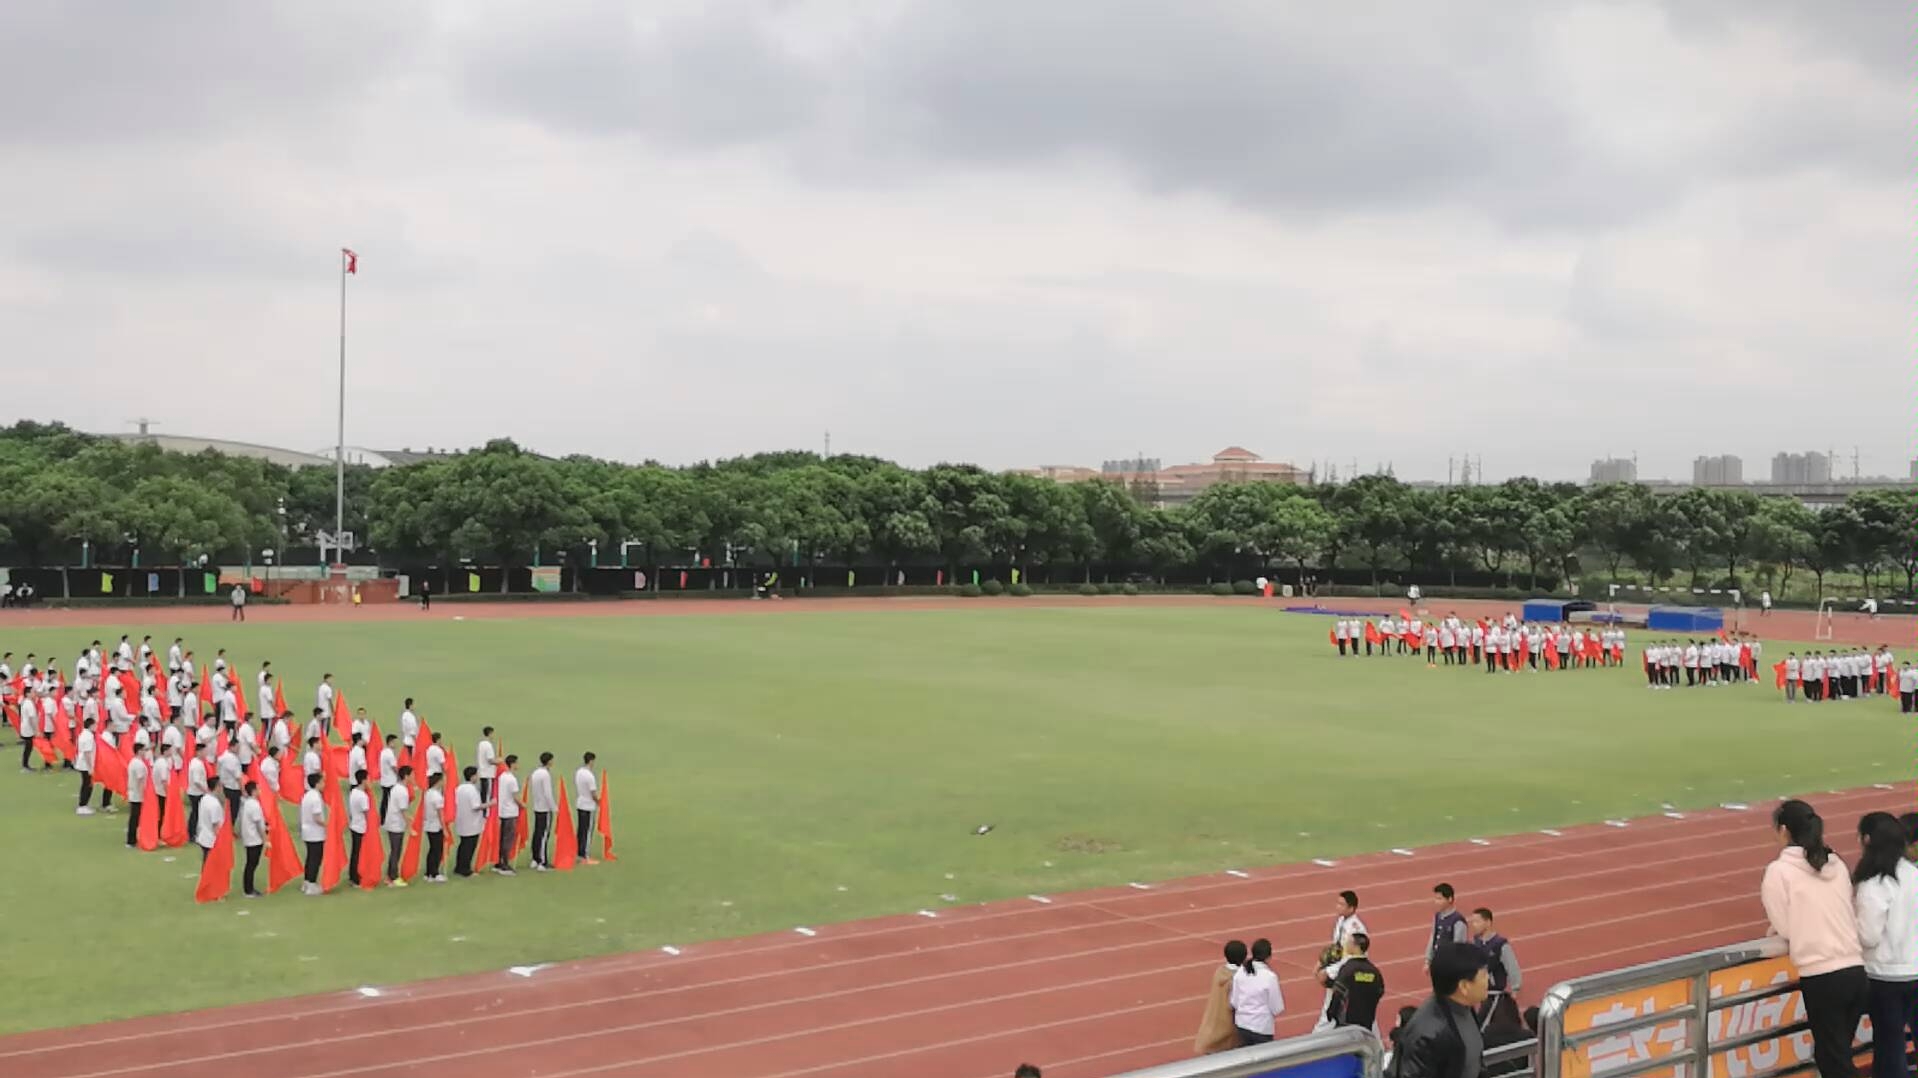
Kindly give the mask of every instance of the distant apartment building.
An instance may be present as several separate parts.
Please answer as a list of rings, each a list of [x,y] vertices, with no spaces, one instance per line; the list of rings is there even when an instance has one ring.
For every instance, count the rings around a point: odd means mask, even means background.
[[[1635,460],[1622,458],[1608,458],[1592,462],[1590,470],[1590,484],[1595,485],[1614,483],[1637,483],[1637,468]]]
[[[1803,453],[1778,453],[1772,459],[1770,480],[1774,483],[1799,484],[1824,484],[1832,481],[1831,458],[1827,454],[1811,451]]]
[[[1124,484],[1148,504],[1161,508],[1187,504],[1208,488],[1221,483],[1271,482],[1302,486],[1311,482],[1311,472],[1288,463],[1268,461],[1244,448],[1233,446],[1219,452],[1208,462],[1160,467],[1158,458],[1107,461],[1100,471],[1078,466],[1050,465],[1015,470],[1015,474],[1031,475],[1059,482],[1075,482],[1097,479]],[[1153,465],[1128,468],[1124,465]]]
[[[1914,481],[1918,481],[1918,459],[1915,459],[1910,462],[1910,478]]]
[[[1726,455],[1695,458],[1693,466],[1693,486],[1737,486],[1743,484],[1742,459],[1736,455]]]

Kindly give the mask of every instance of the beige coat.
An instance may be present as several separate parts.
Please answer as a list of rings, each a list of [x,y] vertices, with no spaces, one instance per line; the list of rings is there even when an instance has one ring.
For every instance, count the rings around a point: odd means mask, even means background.
[[[1232,1007],[1229,998],[1235,967],[1222,964],[1215,970],[1208,993],[1201,1023],[1194,1041],[1194,1054],[1205,1055],[1237,1047],[1237,1038]]]

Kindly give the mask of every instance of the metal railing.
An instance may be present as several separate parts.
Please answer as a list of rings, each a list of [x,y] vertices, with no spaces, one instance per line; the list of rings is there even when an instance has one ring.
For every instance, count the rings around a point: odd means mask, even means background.
[[[1302,1078],[1380,1078],[1383,1054],[1378,1037],[1372,1030],[1355,1027],[1339,1027],[1300,1037],[1169,1063],[1120,1075],[1115,1078],[1266,1078],[1283,1073],[1302,1072]],[[1349,1068],[1339,1067],[1340,1061],[1351,1060]]]
[[[1715,949],[1575,979],[1551,988],[1540,1005],[1538,1075],[1547,1078],[1707,1078],[1715,1074],[1741,1078],[1779,1078],[1811,1069],[1807,1022],[1796,1018],[1797,979],[1781,940],[1773,938]]]

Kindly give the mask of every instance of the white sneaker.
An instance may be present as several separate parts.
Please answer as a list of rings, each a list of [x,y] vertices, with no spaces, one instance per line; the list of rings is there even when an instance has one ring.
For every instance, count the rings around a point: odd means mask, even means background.
[[[80,806],[76,808],[76,815],[83,816],[91,816],[95,814],[95,810],[91,807],[87,806]]]
[[[538,872],[544,872],[549,871],[549,867],[542,863],[535,862],[532,867]]]
[[[106,806],[101,811],[105,814],[117,814],[117,808],[113,806]]]
[[[510,877],[515,876],[516,872],[510,868],[500,868],[496,867],[494,870],[496,874],[503,876]]]

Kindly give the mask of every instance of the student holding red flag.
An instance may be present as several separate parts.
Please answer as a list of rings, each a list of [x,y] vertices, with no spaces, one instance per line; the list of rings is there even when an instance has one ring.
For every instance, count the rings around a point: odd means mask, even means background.
[[[245,783],[238,822],[238,838],[244,851],[243,896],[249,898],[261,897],[255,884],[257,871],[267,839],[268,819],[259,799],[257,782]]]
[[[322,789],[326,811],[326,832],[320,873],[319,886],[321,892],[331,892],[339,883],[347,870],[346,843],[346,820],[347,814],[338,775],[330,770],[323,778]]]
[[[398,751],[398,736],[389,734],[384,737],[376,775],[381,790],[378,809],[380,818],[385,820],[394,788],[401,781],[399,777],[400,765]]]
[[[398,887],[408,886],[402,868],[402,854],[408,843],[407,838],[408,828],[407,815],[412,797],[410,785],[411,766],[399,765],[390,777],[395,778],[395,784],[383,793],[381,815],[387,850],[386,874],[390,885]],[[413,868],[417,869],[417,850]]]
[[[593,819],[598,807],[599,785],[598,780],[592,769],[597,754],[586,752],[583,756],[583,761],[575,776],[575,806],[577,813],[577,857],[587,865],[597,864],[589,855],[588,845],[593,828]]]
[[[225,817],[224,800],[216,794],[209,793],[202,796],[198,806],[195,842],[202,849],[203,867],[217,842],[226,853],[226,872],[231,873],[231,829]],[[226,893],[223,886],[221,894]]]
[[[367,771],[362,768],[354,772],[354,785],[347,798],[347,827],[350,834],[350,848],[348,858],[349,883],[355,886],[362,884],[361,854],[369,829],[369,819],[372,809],[372,801],[367,789]],[[373,883],[377,882],[379,860],[377,854],[378,840],[376,835],[373,844],[375,849]]]
[[[384,859],[382,848],[380,821],[370,818],[372,803],[370,795],[365,790],[366,782],[362,780],[360,789],[354,791],[364,797],[368,815],[367,828],[363,833],[355,836],[356,848],[354,852],[353,865],[357,883],[362,889],[371,890],[377,887],[381,879]]]
[[[497,819],[497,837],[498,857],[494,867],[496,873],[507,876],[515,875],[512,865],[515,853],[519,819],[523,807],[519,801],[520,783],[514,770],[518,760],[518,756],[509,754],[504,759],[497,777],[493,810]]]
[[[207,832],[200,843],[203,851],[203,863],[194,896],[197,902],[206,903],[223,899],[229,891],[233,864],[232,827],[221,821],[216,831]],[[222,812],[221,799],[210,794],[205,800],[209,803],[200,815],[203,825]]]
[[[468,766],[462,774],[462,781],[455,791],[454,824],[457,843],[454,874],[464,878],[472,876],[476,852],[486,821],[485,803],[476,781],[478,770],[477,766]]]
[[[176,746],[167,750],[169,779],[164,785],[164,810],[161,817],[160,842],[167,847],[177,848],[186,844],[191,837],[186,822],[186,806],[184,772],[180,748]]]
[[[267,831],[268,893],[276,893],[287,883],[303,877],[303,866],[289,830],[284,824],[284,815],[269,795],[262,804],[263,815],[271,805]]]
[[[536,872],[552,870],[552,826],[554,815],[560,808],[560,801],[554,791],[554,777],[551,771],[553,756],[552,752],[541,752],[538,765],[529,778],[529,806],[533,814],[531,862]]]
[[[321,894],[320,879],[327,837],[328,806],[321,790],[324,776],[310,773],[306,778],[307,789],[301,800],[299,812],[300,836],[305,848],[302,894],[311,896]]]

